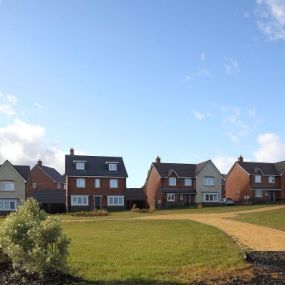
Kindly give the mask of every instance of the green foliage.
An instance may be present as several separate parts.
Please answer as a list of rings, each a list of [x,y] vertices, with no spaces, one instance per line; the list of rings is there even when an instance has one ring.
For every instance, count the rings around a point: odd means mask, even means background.
[[[147,209],[145,208],[141,209],[136,207],[132,207],[131,212],[140,213],[154,213],[155,211],[155,209]]]
[[[61,224],[58,219],[49,217],[42,209],[41,211],[36,200],[30,199],[23,204],[17,211],[11,214],[2,222],[0,230],[0,248],[2,248],[3,254],[8,256],[14,268],[18,269],[29,274],[36,274],[41,277],[53,272],[66,270],[67,249],[69,241],[62,231]]]
[[[71,216],[82,217],[90,217],[103,216],[107,216],[111,214],[106,210],[94,210],[92,211],[83,211],[72,213],[70,213]]]

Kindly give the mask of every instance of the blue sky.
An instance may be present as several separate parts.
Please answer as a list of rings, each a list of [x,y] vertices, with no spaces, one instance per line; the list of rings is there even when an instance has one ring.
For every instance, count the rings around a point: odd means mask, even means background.
[[[284,111],[285,65],[285,0],[198,1],[166,0],[106,0],[102,1],[74,0],[0,0],[0,160],[8,159],[15,163],[27,163],[32,164],[40,158],[46,163],[63,171],[64,156],[72,145],[77,153],[123,156],[129,175],[128,186],[141,186],[144,182],[148,168],[156,156],[160,154],[162,161],[195,163],[212,158],[222,172],[226,172],[238,155],[243,154],[246,160],[272,161],[285,159]]]

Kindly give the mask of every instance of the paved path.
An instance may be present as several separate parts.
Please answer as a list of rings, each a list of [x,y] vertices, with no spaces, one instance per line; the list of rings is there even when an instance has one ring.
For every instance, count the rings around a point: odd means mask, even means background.
[[[284,204],[283,206],[276,206],[251,210],[242,211],[238,212],[227,213],[211,214],[173,214],[150,216],[143,217],[138,219],[155,220],[183,220],[187,219],[198,222],[213,226],[223,231],[234,238],[238,242],[244,247],[247,248],[258,251],[285,251],[285,232],[279,230],[247,223],[232,220],[229,218],[233,218],[240,213],[249,213],[269,211],[282,208],[285,208]],[[285,216],[284,221],[285,223]]]

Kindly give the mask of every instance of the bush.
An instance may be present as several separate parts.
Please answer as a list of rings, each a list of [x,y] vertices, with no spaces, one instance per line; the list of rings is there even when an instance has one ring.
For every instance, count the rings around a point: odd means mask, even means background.
[[[71,216],[82,217],[86,217],[103,216],[107,216],[111,214],[106,210],[94,210],[92,211],[83,211],[72,213],[70,213]]]
[[[151,213],[155,211],[154,209],[147,209],[145,208],[141,209],[136,207],[132,207],[131,212],[140,213]]]
[[[17,211],[7,216],[1,225],[0,232],[0,248],[2,248],[3,254],[7,256],[10,260],[14,269],[27,274],[33,274],[38,276],[41,278],[54,272],[65,271],[66,269],[67,250],[69,241],[62,230],[60,222],[58,219],[49,217],[42,209],[41,211],[36,200],[30,199],[23,204]]]

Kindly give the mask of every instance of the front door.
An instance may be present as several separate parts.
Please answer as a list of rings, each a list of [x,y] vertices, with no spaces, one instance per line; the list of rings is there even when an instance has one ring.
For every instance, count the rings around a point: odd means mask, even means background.
[[[101,196],[94,196],[94,208],[97,209],[101,209]]]
[[[271,202],[275,202],[275,192],[271,191],[268,191],[269,197],[269,201]]]

